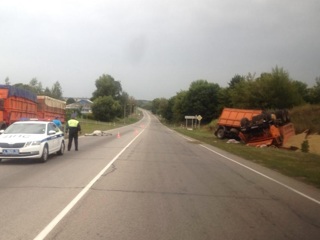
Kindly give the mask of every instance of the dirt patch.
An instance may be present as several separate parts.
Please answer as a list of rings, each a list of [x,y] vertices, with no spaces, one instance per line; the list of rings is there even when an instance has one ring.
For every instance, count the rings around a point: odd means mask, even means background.
[[[320,156],[320,135],[316,134],[309,135],[306,133],[300,133],[302,134],[298,134],[291,137],[283,144],[283,147],[287,148],[294,147],[299,149],[296,151],[301,151],[301,147],[302,143],[306,140],[308,140],[309,147],[309,151],[310,153],[319,154]]]

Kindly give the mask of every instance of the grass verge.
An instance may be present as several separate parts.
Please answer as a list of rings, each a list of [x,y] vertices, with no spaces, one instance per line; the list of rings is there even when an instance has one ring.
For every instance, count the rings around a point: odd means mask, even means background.
[[[182,134],[219,148],[253,162],[257,163],[291,177],[312,185],[320,189],[320,155],[309,153],[305,153],[275,148],[260,148],[250,147],[240,143],[240,144],[227,143],[227,140],[220,140],[214,136],[214,134],[207,128],[203,127],[200,129],[192,130],[188,130],[184,128],[172,128],[176,131]]]
[[[81,129],[81,133],[82,135],[87,134],[89,134],[96,130],[107,131],[112,129],[121,127],[123,126],[132,124],[140,120],[142,116],[141,114],[133,114],[128,117],[124,119],[116,119],[115,121],[111,122],[104,122],[86,119],[77,119],[80,123]]]

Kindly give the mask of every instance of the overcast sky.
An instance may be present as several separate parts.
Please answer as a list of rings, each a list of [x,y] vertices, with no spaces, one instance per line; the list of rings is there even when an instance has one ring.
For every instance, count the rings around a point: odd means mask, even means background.
[[[320,0],[314,0],[96,0],[27,0],[0,1],[0,83],[4,83],[5,78],[9,77],[11,84],[20,83],[28,84],[32,78],[36,78],[45,87],[51,88],[56,81],[60,83],[65,97],[92,97],[92,92],[96,89],[95,82],[101,75],[108,74],[121,83],[123,90],[136,99],[152,100],[159,97],[170,98],[182,90],[188,90],[191,82],[201,79],[216,83],[225,88],[236,74],[243,75],[255,72],[257,77],[263,72],[271,72],[274,67],[278,66],[289,72],[291,78],[304,82],[311,86],[315,85],[315,78],[320,76]]]

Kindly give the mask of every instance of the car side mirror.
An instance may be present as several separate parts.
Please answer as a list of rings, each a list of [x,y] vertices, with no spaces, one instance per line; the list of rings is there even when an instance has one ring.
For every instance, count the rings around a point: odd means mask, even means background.
[[[4,133],[4,132],[3,128],[1,131],[0,129],[0,135]]]
[[[50,130],[48,134],[49,135],[54,135],[56,132],[57,131],[51,130]]]

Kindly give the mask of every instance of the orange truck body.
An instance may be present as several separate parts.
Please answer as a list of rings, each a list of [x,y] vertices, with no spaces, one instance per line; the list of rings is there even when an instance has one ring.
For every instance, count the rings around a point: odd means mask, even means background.
[[[239,109],[228,108],[224,108],[219,118],[218,123],[219,125],[224,126],[234,127],[238,127],[242,126],[240,124],[241,119],[246,118],[250,120],[252,120],[252,117],[258,115],[262,113],[262,110]]]
[[[40,119],[48,120],[52,120],[56,118],[57,117],[59,117],[59,119],[63,124],[65,121],[65,114],[66,102],[64,101],[53,98],[46,96],[37,96],[38,104],[37,111],[38,109],[37,116]]]
[[[64,122],[65,116],[65,110],[66,102],[45,96],[38,96],[32,92],[24,89],[8,85],[0,85],[0,129],[4,129],[11,124],[16,121],[27,119],[52,120],[59,115],[61,122]]]
[[[214,134],[219,138],[221,139],[226,138],[239,138],[239,134],[241,129],[241,120],[244,118],[248,118],[246,119],[252,120],[252,116],[253,117],[262,113],[262,110],[242,109],[228,108],[224,108],[218,120],[217,127],[217,128]]]
[[[16,121],[20,120],[24,118],[37,118],[37,100],[36,95],[29,91],[11,86],[7,85],[0,85],[0,119],[1,129],[5,128],[12,123]]]
[[[290,122],[286,111],[276,111],[282,113],[278,117],[276,113],[268,114],[260,110],[240,109],[224,108],[219,118],[215,134],[219,139],[228,138],[236,138],[250,146],[273,145],[280,146],[284,144],[291,136],[295,135],[294,125]]]

